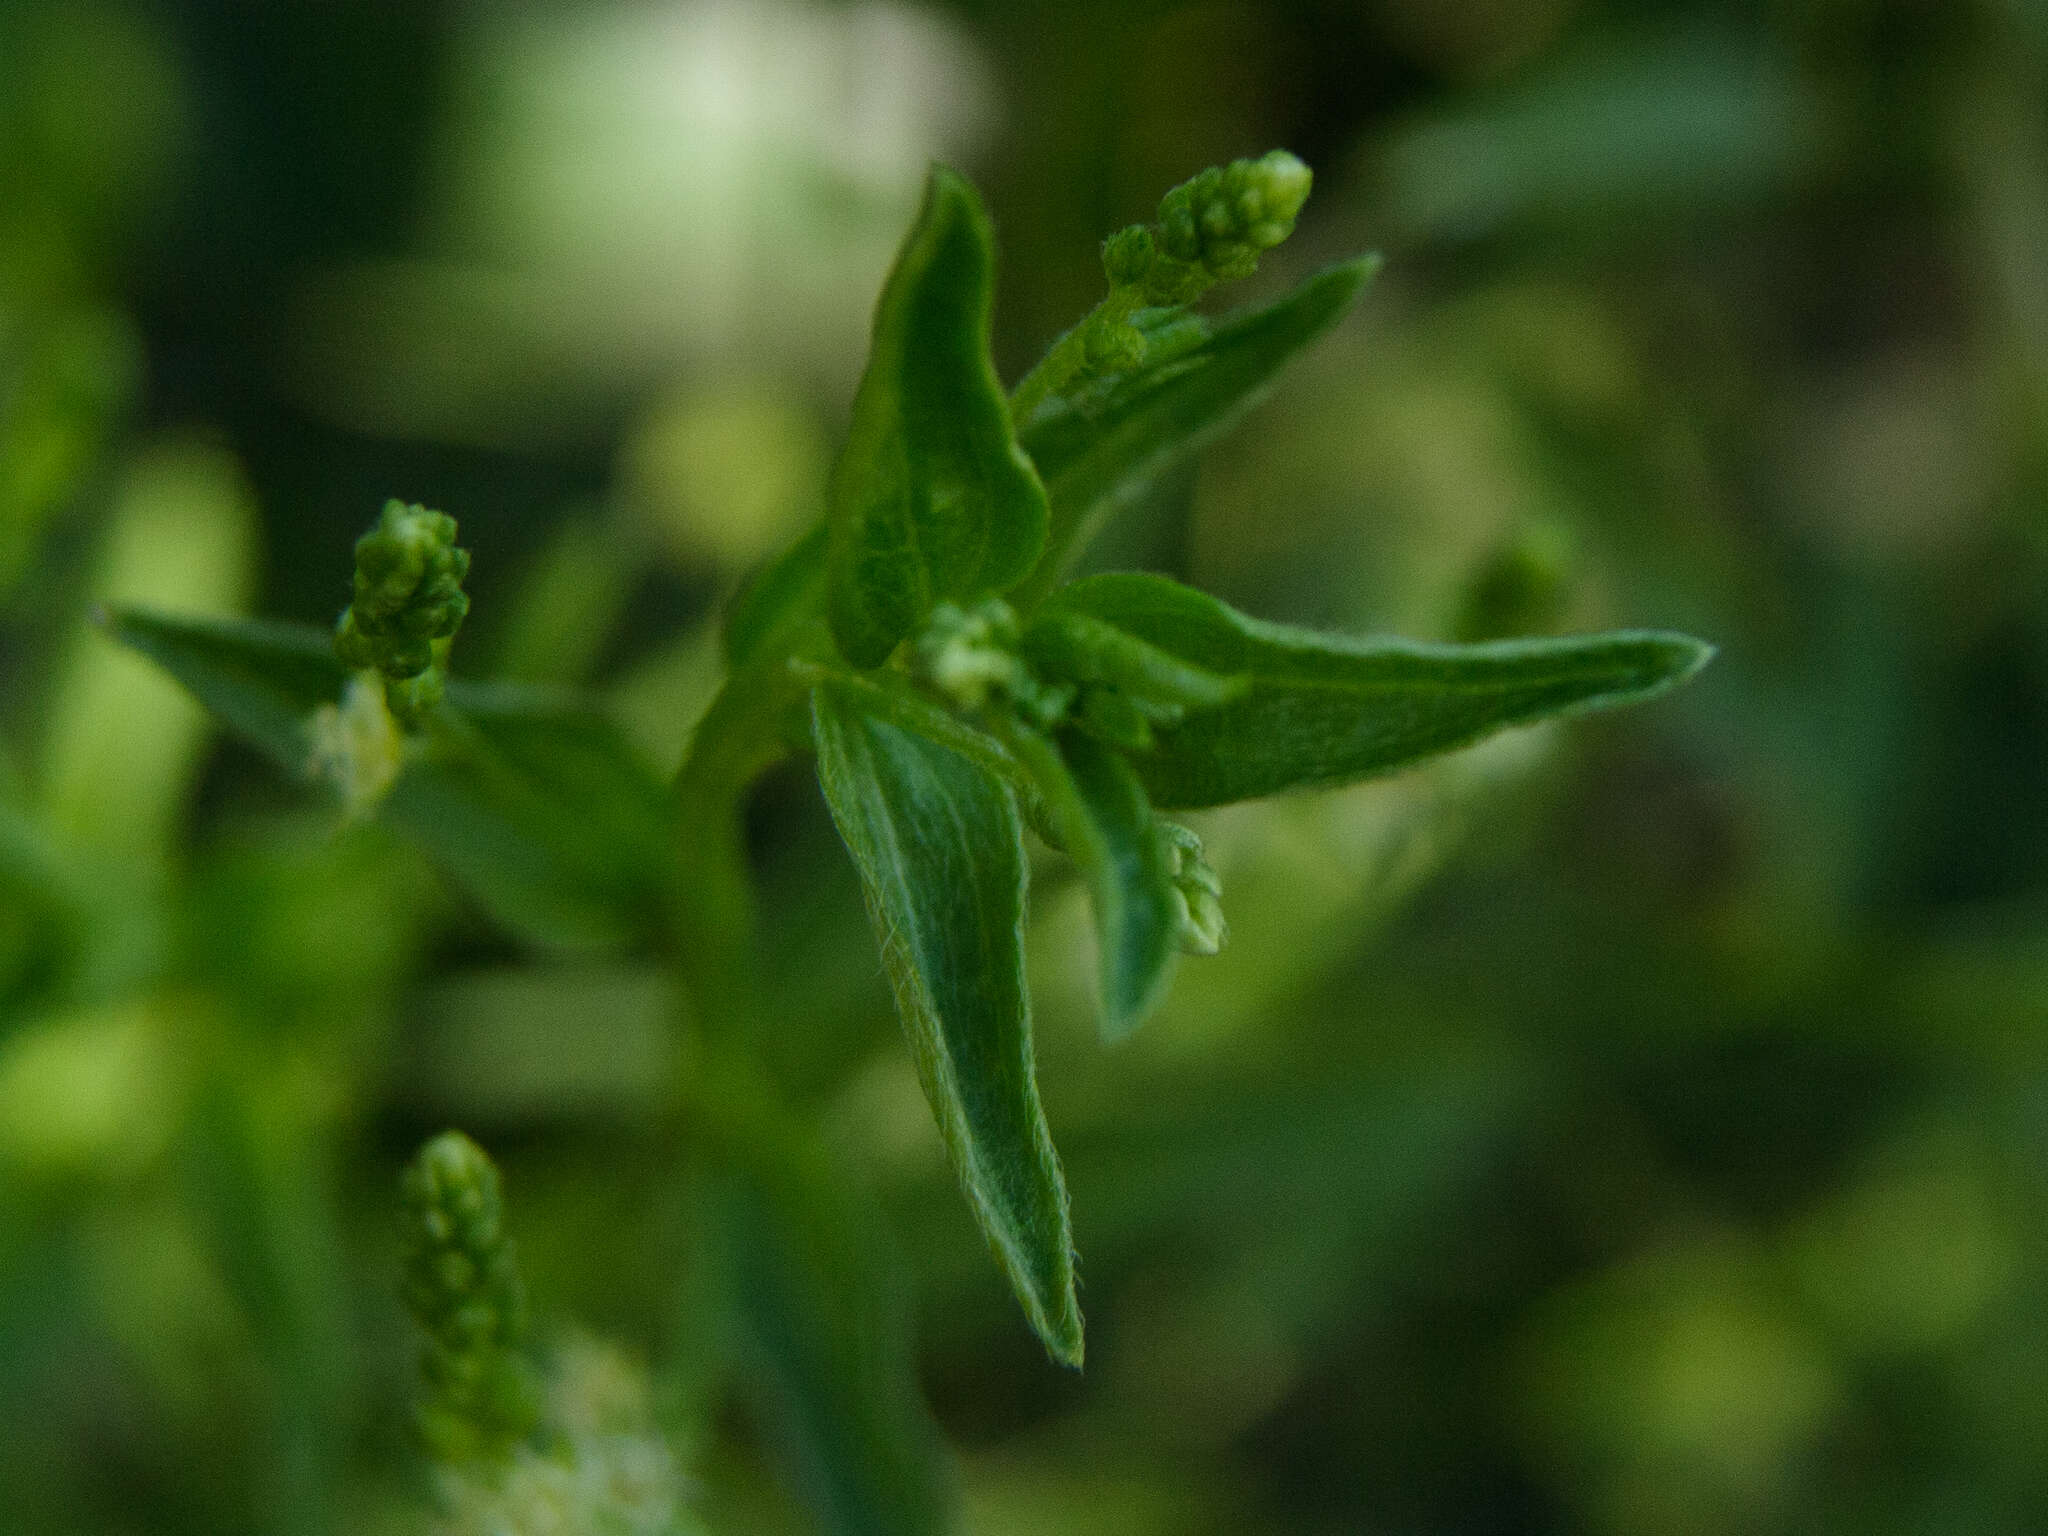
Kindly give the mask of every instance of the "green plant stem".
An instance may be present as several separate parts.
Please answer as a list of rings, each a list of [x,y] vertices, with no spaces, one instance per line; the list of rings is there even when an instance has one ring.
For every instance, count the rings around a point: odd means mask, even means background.
[[[728,1038],[759,1022],[765,1003],[758,985],[757,904],[747,861],[742,811],[745,793],[759,775],[790,752],[784,724],[805,697],[807,684],[784,657],[736,673],[727,680],[698,725],[676,783],[678,810],[678,859],[672,938],[678,971],[707,1038]]]
[[[1046,400],[1062,391],[1089,369],[1088,339],[1107,327],[1128,325],[1130,317],[1144,304],[1143,288],[1132,285],[1115,288],[1078,323],[1055,341],[1038,364],[1027,373],[1012,393],[1010,408],[1013,422],[1022,426]]]

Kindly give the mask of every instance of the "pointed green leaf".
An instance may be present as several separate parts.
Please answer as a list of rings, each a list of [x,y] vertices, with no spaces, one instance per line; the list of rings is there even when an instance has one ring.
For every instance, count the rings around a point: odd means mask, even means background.
[[[1035,1330],[1057,1360],[1078,1367],[1082,1354],[1082,1327],[1075,1290],[1067,1196],[1036,1089],[1022,941],[1026,872],[1017,808],[1009,789],[968,758],[864,713],[855,698],[828,680],[813,691],[820,780],[836,824],[859,869],[870,913],[925,1091],[966,1195]]]
[[[112,637],[161,665],[226,727],[296,777],[313,775],[310,719],[319,706],[337,701],[348,674],[334,655],[331,632],[310,626],[168,615],[134,609],[114,609],[103,620]]]
[[[855,401],[848,442],[833,472],[829,495],[830,623],[839,645],[856,665],[876,666],[940,599],[968,600],[1011,587],[1033,568],[1043,547],[1048,513],[1044,489],[1013,433],[1007,402],[988,354],[994,259],[989,221],[972,187],[956,174],[939,167],[931,174],[921,215],[898,256],[877,308],[869,362]]]
[[[1031,771],[1064,847],[1078,864],[1090,891],[1098,953],[1098,991],[1103,1037],[1113,1042],[1126,1038],[1149,1013],[1163,992],[1177,948],[1178,924],[1171,857],[1137,774],[1118,752],[1078,731],[1064,733],[1056,744],[1037,734],[1020,733],[1017,749]]]
[[[1174,720],[1190,709],[1216,707],[1242,691],[1247,679],[1221,676],[1198,668],[1114,625],[1082,613],[1056,607],[1038,615],[1021,641],[1021,652],[1043,679],[1056,683],[1106,686],[1124,694],[1147,719]]]
[[[753,576],[740,591],[728,612],[722,632],[723,649],[730,670],[739,671],[766,657],[777,645],[786,650],[801,627],[824,613],[829,529],[822,521],[789,549]]]
[[[1135,499],[1167,471],[1210,442],[1257,402],[1283,365],[1342,318],[1381,264],[1375,256],[1331,267],[1268,308],[1233,317],[1197,344],[1160,349],[1162,358],[1110,381],[1106,388],[1052,403],[1025,424],[1021,436],[1051,499],[1045,556],[1024,589],[1025,607],[1050,591],[1109,515]]]
[[[677,845],[671,796],[608,715],[571,696],[512,686],[451,683],[447,700],[461,727],[434,735],[425,754],[409,764],[379,808],[380,817],[405,832],[497,921],[539,945],[570,949],[615,946],[646,935],[659,924],[668,896]]]
[[[1250,679],[1241,696],[1156,730],[1154,748],[1132,762],[1156,804],[1164,808],[1202,807],[1263,796],[1298,787],[1337,784],[1396,770],[1430,756],[1470,744],[1504,727],[1622,705],[1655,696],[1695,673],[1712,654],[1712,647],[1682,635],[1644,631],[1456,646],[1325,635],[1251,619],[1213,598],[1158,576],[1115,572],[1074,583],[1051,599],[1046,608],[1100,618],[1202,670]]]
[[[574,698],[531,689],[451,683],[444,724],[418,745],[377,807],[377,815],[406,832],[496,919],[534,941],[558,947],[606,946],[643,933],[660,917],[674,846],[671,798],[608,717]],[[301,781],[323,777],[318,715],[340,698],[348,673],[334,657],[331,633],[314,627],[181,617],[119,609],[106,620],[113,636],[156,661],[231,730]]]

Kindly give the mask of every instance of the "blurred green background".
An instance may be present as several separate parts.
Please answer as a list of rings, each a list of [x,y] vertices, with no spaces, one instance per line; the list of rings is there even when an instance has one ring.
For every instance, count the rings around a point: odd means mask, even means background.
[[[1261,291],[1369,246],[1390,257],[1380,285],[1235,436],[1111,534],[1097,559],[1174,571],[1267,618],[1430,636],[1644,624],[1691,630],[1723,648],[1697,683],[1645,711],[1509,738],[1399,780],[1209,816],[1234,943],[1182,969],[1166,1010],[1123,1050],[1094,1043],[1079,895],[1049,859],[1033,919],[1042,1083],[1072,1189],[1091,1345],[1084,1376],[1047,1364],[961,1207],[892,1018],[850,869],[801,767],[770,776],[750,811],[785,1025],[762,1050],[874,1204],[873,1239],[900,1257],[923,1391],[956,1459],[964,1530],[981,1533],[1955,1533],[2041,1530],[2048,1495],[2048,6],[2037,0],[968,0],[933,6],[746,0],[520,5],[7,0],[0,8],[0,1531],[311,1533],[416,1529],[422,1489],[405,1419],[413,1343],[396,1298],[395,1172],[424,1134],[458,1123],[499,1155],[539,1317],[600,1332],[666,1382],[710,1325],[675,1278],[691,1235],[658,1125],[675,1024],[668,982],[634,952],[511,936],[396,838],[309,803],[88,622],[101,600],[329,622],[346,602],[350,544],[390,494],[451,511],[476,559],[457,672],[591,685],[666,772],[716,680],[715,619],[735,584],[815,515],[882,274],[933,157],[987,189],[1005,251],[995,345],[1011,379],[1100,293],[1096,241],[1202,165],[1286,145],[1317,168],[1317,195]],[[740,1381],[688,1433],[695,1506],[715,1533],[812,1529]]]

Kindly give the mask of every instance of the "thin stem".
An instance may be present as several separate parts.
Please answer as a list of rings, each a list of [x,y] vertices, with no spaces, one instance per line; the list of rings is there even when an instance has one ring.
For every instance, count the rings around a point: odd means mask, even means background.
[[[1078,323],[1054,342],[1040,362],[1024,376],[1012,393],[1010,406],[1013,423],[1023,426],[1046,400],[1062,391],[1090,370],[1089,339],[1109,327],[1127,325],[1132,314],[1143,305],[1143,289],[1134,285],[1115,288]]]
[[[731,1036],[758,1021],[765,1004],[758,981],[757,906],[747,861],[742,814],[744,794],[756,778],[788,752],[781,727],[789,712],[800,704],[807,685],[780,658],[729,677],[698,726],[677,781],[678,863],[672,934],[677,968],[706,1036]]]

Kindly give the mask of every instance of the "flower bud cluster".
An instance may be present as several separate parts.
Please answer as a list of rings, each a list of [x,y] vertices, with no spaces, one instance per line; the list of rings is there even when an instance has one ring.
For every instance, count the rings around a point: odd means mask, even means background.
[[[1216,283],[1242,278],[1255,270],[1259,254],[1282,243],[1290,234],[1312,187],[1312,173],[1302,161],[1282,149],[1208,169],[1169,191],[1161,201],[1154,226],[1132,226],[1110,237],[1104,248],[1104,266],[1112,287],[1140,287],[1147,305],[1187,304]]]
[[[436,667],[439,657],[467,614],[470,600],[460,587],[469,570],[469,553],[455,545],[458,525],[447,515],[393,500],[385,504],[379,523],[356,544],[352,604],[339,621],[335,643],[337,656],[351,668],[378,671],[393,682],[413,681]]]
[[[521,1351],[526,1329],[526,1300],[513,1249],[505,1231],[499,1177],[487,1155],[462,1133],[449,1131],[426,1143],[403,1177],[404,1301],[427,1337],[421,1363],[428,1394],[419,1414],[423,1436],[438,1459],[455,1462],[504,1453],[528,1434],[538,1419],[539,1404],[531,1370]]]
[[[910,659],[915,675],[967,714],[981,714],[993,707],[1004,707],[1036,726],[1049,727],[1063,717],[1074,697],[1074,689],[1044,685],[1017,651],[1021,632],[1014,611],[999,598],[991,598],[966,609],[949,602],[939,604],[913,642]]]
[[[1107,238],[1101,256],[1110,293],[1082,323],[1062,338],[1018,387],[1011,406],[1016,421],[1027,422],[1044,402],[1083,380],[1134,370],[1156,355],[1160,318],[1194,301],[1217,283],[1247,276],[1256,269],[1258,255],[1287,239],[1312,187],[1312,173],[1302,161],[1283,149],[1206,170],[1165,194],[1153,223],[1130,225]]]
[[[1235,694],[1239,682],[1198,671],[1100,621],[1073,614],[1043,615],[1026,635],[1009,605],[997,597],[968,607],[941,602],[914,639],[906,656],[911,674],[965,715],[976,717],[1002,735],[1019,728],[1056,739],[1062,731],[1080,731],[1123,753],[1150,751],[1155,743],[1154,728],[1178,724],[1191,709],[1216,706]],[[1167,848],[1178,946],[1187,954],[1214,955],[1227,939],[1220,877],[1204,856],[1200,837],[1182,825],[1156,818],[1156,833]],[[1041,825],[1043,834],[1058,846],[1058,832]]]

